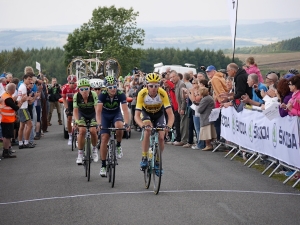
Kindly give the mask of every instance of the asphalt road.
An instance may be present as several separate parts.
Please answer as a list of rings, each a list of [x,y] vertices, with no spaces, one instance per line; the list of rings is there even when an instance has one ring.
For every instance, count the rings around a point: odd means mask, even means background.
[[[245,167],[242,163],[224,158],[224,152],[208,152],[172,146],[167,146],[163,155],[163,163],[164,173],[161,187],[161,191],[158,195],[154,195],[152,189],[144,189],[143,175],[139,168],[139,163],[141,158],[140,133],[133,131],[131,139],[124,139],[122,143],[124,154],[117,167],[115,188],[111,188],[107,178],[99,177],[100,162],[92,164],[90,182],[85,178],[83,167],[75,164],[77,152],[72,152],[62,134],[62,126],[55,125],[56,117],[55,115],[48,133],[40,140],[36,141],[37,145],[34,149],[17,149],[17,159],[3,159],[0,163],[0,224],[157,224],[286,224],[299,224],[300,218],[300,193],[294,189],[264,175],[251,168]]]

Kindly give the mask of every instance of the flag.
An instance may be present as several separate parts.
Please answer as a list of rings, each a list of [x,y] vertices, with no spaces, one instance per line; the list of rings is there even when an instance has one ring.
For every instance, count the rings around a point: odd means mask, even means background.
[[[228,9],[230,21],[231,34],[232,40],[232,46],[234,50],[235,45],[235,41],[236,25],[238,2],[238,0],[227,0],[228,4]]]

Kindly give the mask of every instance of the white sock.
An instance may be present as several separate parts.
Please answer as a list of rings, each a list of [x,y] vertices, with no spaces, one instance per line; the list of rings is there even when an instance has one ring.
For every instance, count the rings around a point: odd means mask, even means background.
[[[92,146],[93,148],[93,152],[97,152],[98,148],[97,150],[96,146]]]
[[[30,142],[28,140],[24,140],[24,144],[26,145]]]
[[[83,150],[78,150],[78,156],[83,157]]]

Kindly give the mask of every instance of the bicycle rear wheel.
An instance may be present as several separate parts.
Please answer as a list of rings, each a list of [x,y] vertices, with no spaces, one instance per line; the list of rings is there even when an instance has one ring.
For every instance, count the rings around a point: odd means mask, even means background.
[[[115,181],[115,174],[117,162],[116,159],[116,146],[115,141],[111,141],[111,167],[112,183],[112,188],[114,187]]]
[[[154,154],[154,158],[155,162],[154,163],[154,167],[152,171],[153,173],[153,189],[155,194],[157,195],[159,192],[161,183],[161,179],[162,173],[161,175],[162,167],[162,156],[160,148],[157,146],[155,149]]]
[[[87,138],[86,141],[86,153],[87,151],[86,157],[87,157],[86,161],[87,171],[87,177],[89,182],[90,180],[90,176],[91,160],[91,149],[90,138]]]

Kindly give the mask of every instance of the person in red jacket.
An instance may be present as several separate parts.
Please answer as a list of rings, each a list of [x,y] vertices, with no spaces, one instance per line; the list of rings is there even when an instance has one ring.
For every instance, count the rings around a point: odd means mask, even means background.
[[[168,95],[170,103],[172,107],[173,113],[177,111],[178,111],[178,103],[176,99],[175,90],[175,84],[169,80],[166,80],[164,83],[165,89]],[[170,134],[166,134],[166,136],[165,140],[167,144],[171,144],[172,143],[170,138],[171,134],[171,132],[168,133]],[[166,118],[167,120],[167,117]]]
[[[65,110],[65,112],[67,116],[67,124],[69,137],[68,144],[69,146],[72,145],[72,127],[71,125],[73,113],[73,98],[74,94],[78,92],[77,85],[76,86],[77,79],[75,75],[69,75],[67,78],[68,83],[63,86],[62,93],[63,102]]]

